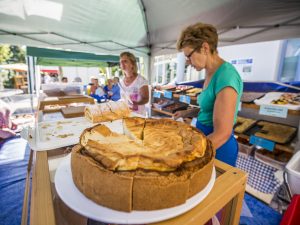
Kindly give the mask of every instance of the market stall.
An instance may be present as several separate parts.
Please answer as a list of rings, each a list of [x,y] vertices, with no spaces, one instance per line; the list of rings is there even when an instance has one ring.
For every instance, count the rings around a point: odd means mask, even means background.
[[[120,59],[116,55],[124,51],[131,51],[144,58],[142,66],[149,81],[153,81],[153,64],[155,55],[176,52],[176,41],[182,28],[197,21],[213,24],[218,28],[220,46],[300,37],[299,21],[300,5],[298,1],[238,1],[234,0],[226,1],[184,1],[180,0],[168,1],[143,0],[137,1],[95,1],[66,1],[54,2],[48,1],[0,2],[0,36],[3,43],[27,45],[36,48],[28,48],[27,59],[29,70],[28,84],[30,93],[39,90],[36,65],[52,65],[61,63],[61,58],[72,58],[70,65],[76,65],[80,60],[70,50],[77,51],[78,55],[89,58],[92,65],[99,65],[97,60],[103,59],[116,62]],[[273,194],[278,185],[273,174],[285,165],[295,150],[299,150],[299,109],[286,107],[297,101],[295,94],[299,93],[299,88],[285,86],[280,88],[281,94],[272,99],[262,99],[270,92],[278,92],[274,84],[259,83],[260,87],[269,87],[254,96],[245,96],[245,102],[241,103],[239,116],[250,123],[249,130],[237,126],[235,134],[244,150],[239,153],[240,168],[249,173],[248,185],[246,185],[246,174],[239,169],[230,167],[216,160],[215,165],[217,173],[213,187],[204,200],[183,215],[177,215],[164,221],[154,221],[160,224],[197,224],[206,222],[219,210],[226,205],[226,224],[238,224],[245,187],[254,194]],[[66,146],[77,144],[83,130],[94,125],[84,118],[68,123],[63,109],[56,110],[56,105],[68,105],[83,99],[83,96],[73,99],[45,99],[39,99],[39,107],[33,129],[24,130],[22,135],[31,145],[30,155],[28,163],[23,211],[22,224],[26,224],[29,218],[31,224],[60,224],[57,220],[66,218],[64,212],[52,201],[56,191],[51,191],[51,175],[58,168],[57,164],[52,167],[54,161],[70,151]],[[172,117],[177,110],[196,106],[197,96],[201,91],[202,85],[198,82],[168,87],[164,90],[156,90],[152,93],[153,99],[152,115],[159,117]],[[273,139],[265,133],[278,129],[288,129],[284,140]],[[263,175],[266,170],[269,187],[264,186],[265,178],[255,183],[257,175]],[[71,221],[86,223],[87,215],[83,217],[76,214]],[[67,208],[67,214],[81,213],[70,205]],[[245,90],[256,93],[257,87],[253,90],[254,84],[245,85]],[[266,124],[273,126],[276,122],[281,124],[275,128],[263,130]],[[47,48],[59,49],[60,56],[53,57],[53,51]],[[194,125],[196,119],[190,118],[185,123]],[[82,108],[76,112],[74,117],[82,116]],[[289,99],[281,99],[285,93],[289,93]],[[267,149],[273,152],[261,150],[254,151],[257,147]],[[278,159],[282,161],[274,167],[273,162]],[[84,102],[92,103],[89,98],[84,97]],[[100,113],[109,111],[113,108],[104,109]],[[65,133],[63,127],[68,127],[69,131]],[[266,201],[266,195],[258,197]],[[114,55],[108,58],[102,54]],[[293,177],[297,177],[298,173],[294,171]],[[272,165],[264,166],[265,161]],[[31,173],[33,182],[30,188]],[[11,210],[6,215],[15,213]],[[5,193],[11,194],[6,188]],[[53,113],[46,113],[47,109]],[[258,171],[261,167],[263,172]]]
[[[47,116],[47,113],[40,111],[39,121],[36,127],[23,132],[23,137],[27,138],[31,147],[23,209],[22,224],[28,219],[28,206],[30,209],[30,224],[59,224],[63,221],[71,222],[75,216],[84,225],[88,218],[112,223],[121,222],[133,223],[158,222],[154,224],[193,224],[204,223],[212,217],[221,209],[225,206],[226,216],[225,224],[238,224],[244,195],[247,174],[240,170],[225,164],[217,160],[214,164],[216,172],[213,172],[212,177],[204,190],[191,199],[186,203],[180,206],[168,209],[152,211],[134,211],[130,213],[126,213],[115,210],[109,210],[91,202],[84,196],[77,193],[78,189],[75,187],[72,179],[71,170],[67,169],[70,162],[70,148],[65,147],[78,143],[78,138],[85,129],[94,125],[84,117],[76,117],[69,119],[63,119],[57,114],[56,118]],[[112,122],[104,122],[109,128],[118,133],[124,132],[120,128],[125,120],[116,120]],[[74,201],[80,204],[76,206],[72,201],[78,197],[83,199]],[[32,172],[32,183],[30,183],[30,175]],[[90,215],[82,217],[77,214],[86,215]],[[65,135],[70,133],[72,128],[72,135]],[[55,181],[55,189],[52,188]],[[31,190],[31,198],[28,191]],[[67,214],[65,208],[69,208]],[[103,105],[95,106],[96,107],[103,107]],[[30,197],[30,207],[28,204]],[[44,218],[48,218],[45,222]],[[57,161],[61,162],[59,165]]]

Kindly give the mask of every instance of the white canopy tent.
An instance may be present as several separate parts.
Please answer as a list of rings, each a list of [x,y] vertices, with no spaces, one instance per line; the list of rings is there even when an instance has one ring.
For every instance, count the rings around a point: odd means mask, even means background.
[[[176,52],[175,45],[180,32],[185,26],[198,22],[210,23],[215,25],[218,29],[221,46],[262,41],[300,37],[300,0],[281,1],[277,0],[75,0],[0,0],[0,43],[18,44],[37,47],[63,49],[82,52],[89,52],[97,54],[118,54],[123,51],[129,50],[151,62],[149,57],[166,53]]]
[[[28,68],[26,64],[21,63],[19,64],[6,64],[0,65],[0,69],[12,70],[23,71],[27,71]]]

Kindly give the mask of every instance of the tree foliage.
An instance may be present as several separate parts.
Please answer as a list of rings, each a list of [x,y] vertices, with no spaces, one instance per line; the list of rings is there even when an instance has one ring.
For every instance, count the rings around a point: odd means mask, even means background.
[[[10,50],[10,46],[8,45],[0,45],[0,64],[7,63],[7,62],[12,56],[12,54]]]
[[[19,63],[25,63],[25,51],[21,48],[19,46],[7,45],[0,45],[0,64],[4,64]]]
[[[10,48],[10,50],[12,54],[11,58],[9,59],[9,63],[25,63],[25,51],[21,48],[19,46],[15,46],[11,45]]]

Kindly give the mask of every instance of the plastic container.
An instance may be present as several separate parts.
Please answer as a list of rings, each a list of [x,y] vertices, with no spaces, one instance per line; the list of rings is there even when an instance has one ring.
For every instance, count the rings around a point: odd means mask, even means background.
[[[136,102],[138,101],[139,96],[139,92],[138,88],[135,87],[129,97],[130,97],[131,101]],[[133,104],[131,109],[134,111],[138,111],[138,106],[137,104]]]
[[[249,144],[249,142],[243,139],[238,138],[237,140],[238,142],[239,150],[239,154],[242,156],[247,157],[252,154],[252,153],[255,148],[253,145]]]
[[[300,151],[298,151],[291,159],[287,164],[286,167],[287,175],[287,179],[292,195],[296,194],[300,194]]]
[[[254,156],[255,154],[255,159],[272,167],[283,171],[287,163],[291,156],[291,154],[284,152],[274,153],[264,149],[258,149],[260,150],[256,150]]]

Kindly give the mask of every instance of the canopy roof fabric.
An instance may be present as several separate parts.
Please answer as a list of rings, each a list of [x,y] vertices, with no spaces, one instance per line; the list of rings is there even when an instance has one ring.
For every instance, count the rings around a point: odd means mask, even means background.
[[[219,32],[220,45],[228,45],[300,37],[300,0],[283,1],[275,0],[142,0],[41,0],[9,0],[1,0],[0,5],[0,43],[19,44],[40,47],[50,47],[60,49],[69,49],[74,51],[113,54],[117,54],[128,49],[141,56],[151,53],[158,54],[168,51],[176,52],[175,44],[181,30],[188,25],[198,22],[210,23],[216,26]]]
[[[27,47],[27,56],[33,56],[37,57],[36,65],[53,66],[76,66],[95,67],[112,65],[118,63],[119,63],[119,56],[107,55],[102,55],[90,53],[67,51],[48,49],[39,48],[31,47]]]

